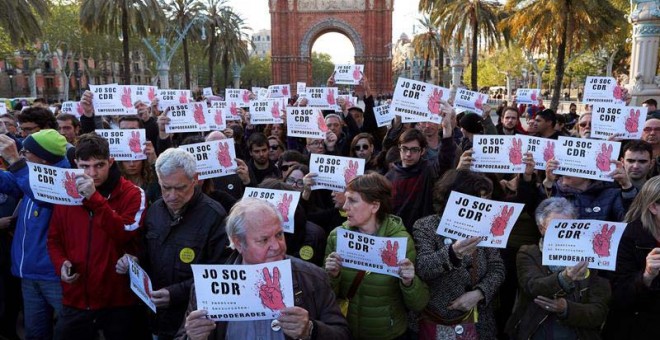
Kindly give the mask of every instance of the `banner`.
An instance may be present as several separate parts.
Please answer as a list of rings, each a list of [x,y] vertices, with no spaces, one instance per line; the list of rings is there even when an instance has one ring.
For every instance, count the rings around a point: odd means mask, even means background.
[[[133,292],[156,314],[156,307],[152,300],[151,301],[152,295],[153,287],[150,279],[147,273],[133,260],[129,260],[129,271],[130,287]]]
[[[592,109],[591,130],[591,137],[598,139],[608,139],[611,135],[616,135],[621,139],[641,139],[642,135],[642,131],[646,120],[648,109],[647,107],[629,107],[613,104],[594,104]]]
[[[470,170],[476,172],[501,173],[524,173],[525,166],[522,161],[524,150],[527,150],[526,139],[519,136],[501,135],[475,135],[473,141],[474,141],[472,158],[474,158]]]
[[[457,109],[462,109],[471,111],[480,115],[483,115],[483,105],[486,104],[489,98],[489,95],[478,92],[468,90],[463,88],[459,88],[455,97],[454,102],[454,107]]]
[[[559,168],[553,171],[555,175],[564,175],[592,179],[612,182],[613,180],[609,174],[616,169],[616,164],[609,161],[618,159],[621,143],[590,139],[584,139],[560,136],[556,146],[555,157],[559,162]]]
[[[287,107],[287,117],[286,121],[287,131],[287,136],[292,137],[324,139],[328,130],[326,123],[321,110],[316,108],[300,107]]]
[[[236,158],[235,148],[233,139],[229,138],[210,142],[198,143],[179,146],[179,149],[182,149],[192,154],[196,161],[196,169],[200,179],[205,179],[230,175],[236,173],[238,166],[235,160]]]
[[[162,112],[168,107],[177,105],[181,104],[185,104],[192,100],[192,95],[190,90],[173,90],[169,89],[165,90],[159,89],[155,92],[157,92],[158,104],[158,110]]]
[[[362,233],[350,231],[341,227],[337,229],[337,241],[336,250],[342,259],[342,266],[359,270],[399,277],[399,268],[398,263],[406,257],[407,241],[407,237],[383,237],[373,236]]]
[[[439,124],[442,120],[441,113],[441,105],[440,101],[447,101],[450,96],[450,90],[442,87],[414,80],[399,77],[394,92],[390,108],[394,115],[400,116],[403,118],[411,118],[417,121],[428,121]]]
[[[169,107],[169,111],[166,115],[170,118],[170,122],[166,126],[165,132],[168,133],[196,132],[201,132],[209,130],[206,124],[205,111],[206,113],[206,103],[196,102],[195,103],[177,104]]]
[[[326,155],[320,154],[310,154],[310,173],[315,173],[319,175],[316,178],[316,184],[312,186],[311,190],[324,189],[328,189],[334,191],[344,191],[348,183],[354,178],[364,174],[365,160],[360,158],[356,158]]]
[[[516,90],[516,103],[519,104],[538,105],[538,101],[541,97],[541,93],[540,89],[534,89],[520,88]]]
[[[292,191],[246,187],[243,198],[249,197],[264,200],[272,204],[278,211],[281,214],[283,222],[283,230],[287,233],[294,233],[295,215],[296,208],[300,199],[301,193],[297,191]]]
[[[96,129],[95,132],[108,141],[110,150],[110,156],[114,158],[117,161],[130,161],[147,159],[147,157],[144,153],[144,147],[146,143],[146,134],[145,129]]]
[[[334,71],[334,78],[335,84],[359,85],[360,81],[363,77],[364,65],[360,64],[336,64]]]
[[[294,306],[293,286],[291,264],[291,260],[284,260],[254,265],[191,265],[193,273],[197,304],[197,309],[209,311],[207,317],[215,321],[237,321],[268,320],[277,319],[280,315],[282,309]]]
[[[62,205],[81,205],[84,198],[78,191],[76,185],[76,177],[84,175],[84,170],[80,169],[68,169],[28,162],[27,163],[29,174],[29,184],[35,199],[43,202]]]

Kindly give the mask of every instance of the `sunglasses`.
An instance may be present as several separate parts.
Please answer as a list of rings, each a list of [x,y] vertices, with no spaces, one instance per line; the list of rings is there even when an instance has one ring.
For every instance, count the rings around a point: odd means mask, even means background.
[[[270,148],[269,149],[273,151],[275,151],[279,149],[279,145],[272,145],[268,147]]]
[[[280,165],[279,167],[282,172],[284,172],[288,171],[290,167],[291,167],[296,164],[290,164],[292,165],[286,164],[288,165]]]
[[[590,127],[591,127],[591,123],[589,122],[583,122],[578,124],[581,128]]]
[[[657,133],[660,132],[660,127],[647,127],[643,128],[643,131],[649,133],[647,132],[652,132],[652,131]]]
[[[354,151],[358,152],[359,151],[364,151],[368,150],[370,146],[366,144],[362,144],[364,145],[355,145],[354,147]]]

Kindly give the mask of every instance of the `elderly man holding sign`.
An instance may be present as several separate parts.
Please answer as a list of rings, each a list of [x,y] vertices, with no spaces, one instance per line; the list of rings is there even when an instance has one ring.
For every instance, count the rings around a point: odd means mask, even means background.
[[[263,200],[247,198],[237,203],[232,209],[226,221],[226,229],[232,248],[236,250],[227,263],[234,265],[247,265],[266,264],[277,261],[290,260],[291,277],[286,278],[276,269],[264,277],[265,282],[261,286],[272,292],[281,290],[280,282],[292,281],[294,306],[281,306],[279,319],[265,320],[216,322],[208,318],[210,311],[197,309],[197,292],[201,291],[197,286],[193,287],[185,321],[176,339],[212,339],[255,338],[259,335],[271,339],[281,338],[306,339],[346,339],[350,337],[346,321],[341,314],[326,275],[317,267],[298,259],[286,256],[286,246],[282,224],[282,218],[274,206]],[[272,307],[271,303],[262,299],[263,306]],[[270,295],[260,289],[259,296]],[[250,285],[244,285],[239,289],[249,289]]]

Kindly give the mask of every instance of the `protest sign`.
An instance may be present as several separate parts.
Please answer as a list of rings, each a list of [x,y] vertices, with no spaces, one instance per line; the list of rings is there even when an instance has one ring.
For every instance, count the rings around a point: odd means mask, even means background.
[[[598,104],[609,103],[621,105],[625,105],[625,87],[618,85],[616,79],[612,77],[598,77],[588,76],[585,81],[583,100],[583,103],[593,105]]]
[[[266,100],[254,100],[250,101],[250,124],[257,125],[262,124],[283,124],[282,112],[285,108],[280,99],[268,99]]]
[[[95,132],[108,141],[111,156],[117,161],[123,161],[142,160],[147,158],[143,151],[146,143],[146,134],[145,129],[96,129]]]
[[[204,179],[225,176],[236,173],[237,168],[235,148],[233,139],[227,139],[208,142],[191,144],[179,146],[179,148],[184,150],[192,154],[196,161],[196,169],[200,179]]]
[[[390,109],[390,105],[382,105],[374,107],[374,113],[378,128],[379,127],[390,125],[395,116],[394,112]]]
[[[338,94],[338,88],[334,87],[306,87],[306,97],[305,97],[308,101],[307,107],[319,108],[323,109],[334,110],[336,109],[336,97]]]
[[[615,104],[608,104],[601,103],[593,105],[591,124],[591,138],[606,139],[615,134],[619,139],[641,139],[643,127],[645,123],[648,111],[647,107],[628,107]]]
[[[540,98],[541,100],[541,93],[540,89],[520,88],[516,90],[516,103],[520,104],[537,105]]]
[[[0,102],[0,114],[6,114],[7,112],[7,107],[5,102]]]
[[[290,98],[291,95],[290,86],[289,84],[281,84],[277,85],[270,85],[267,90],[267,94],[268,93],[267,97],[272,99],[279,98]]]
[[[339,104],[343,101],[344,101],[346,109],[350,109],[351,107],[355,107],[357,106],[358,98],[350,95],[337,95],[336,98],[337,105],[336,105],[335,109],[337,112],[342,111],[342,110]]]
[[[139,100],[149,106],[156,98],[156,92],[157,88],[156,86],[138,85],[126,85],[126,87],[129,87],[132,93],[132,98],[133,104]]]
[[[157,90],[158,106],[158,110],[162,112],[167,108],[172,106],[181,104],[185,104],[192,100],[192,95],[190,90],[176,90],[168,89],[166,90],[160,89]]]
[[[559,163],[559,167],[553,172],[556,175],[564,175],[592,179],[612,182],[613,180],[609,174],[616,168],[616,164],[609,161],[617,159],[620,151],[621,143],[590,139],[584,139],[560,136],[555,147],[555,157]]]
[[[299,95],[306,92],[306,83],[304,82],[297,82],[296,87],[296,94]]]
[[[60,112],[66,114],[70,114],[75,116],[79,119],[84,113],[84,111],[80,103],[81,102],[71,101],[66,101],[62,103],[62,104]]]
[[[133,115],[137,113],[136,109],[133,106],[131,91],[130,87],[126,86],[122,86],[115,84],[108,84],[106,85],[89,85],[93,96],[94,113],[99,116],[108,115]]]
[[[310,173],[315,173],[319,175],[316,178],[316,184],[312,186],[312,190],[323,189],[328,189],[334,191],[344,191],[348,183],[357,176],[364,174],[365,160],[360,158],[356,158],[326,155],[320,154],[311,154],[310,159]]]
[[[551,221],[547,228],[543,239],[542,264],[546,266],[573,266],[581,261],[587,261],[589,268],[613,271],[615,270],[619,243],[627,224],[595,220],[557,220]]]
[[[334,71],[334,80],[335,84],[358,85],[363,76],[364,65],[360,64],[336,64]]]
[[[359,270],[399,277],[399,268],[398,263],[406,257],[407,243],[408,239],[405,237],[385,237],[373,236],[358,232],[354,232],[340,227],[337,230],[337,238],[336,251],[342,259],[342,266]]]
[[[324,139],[329,130],[326,124],[321,110],[316,108],[300,107],[287,107],[286,111],[287,113],[287,137],[294,137]]]
[[[462,109],[471,111],[480,115],[483,115],[483,106],[488,102],[489,95],[478,92],[472,91],[462,88],[458,89],[458,90],[454,100],[454,107],[457,109]]]
[[[156,314],[156,307],[153,301],[151,300],[152,296],[153,287],[150,279],[147,273],[133,260],[129,260],[129,271],[130,287],[133,292]]]
[[[167,115],[170,119],[170,123],[166,125],[165,133],[197,132],[208,131],[205,115],[206,109],[206,103],[194,102],[196,103],[178,104],[170,106]]]
[[[439,235],[459,240],[477,236],[482,239],[477,246],[497,248],[505,248],[512,229],[524,207],[524,204],[496,201],[468,195],[452,191],[450,195],[437,230]]]
[[[292,191],[246,187],[243,198],[249,197],[264,200],[272,204],[278,211],[282,217],[284,233],[294,233],[294,227],[295,221],[294,217],[301,193],[298,191]]]
[[[284,308],[294,306],[291,260],[284,260],[252,265],[191,265],[193,273],[197,304],[197,308],[208,312],[207,317],[215,321],[241,321],[277,319]]]
[[[205,97],[209,97],[213,96],[213,91],[212,87],[204,87],[202,90],[202,95]]]
[[[76,184],[76,177],[84,175],[84,170],[80,169],[68,169],[29,162],[27,164],[29,172],[29,184],[35,199],[44,202],[62,205],[81,205],[84,197],[78,192]]]
[[[207,108],[205,114],[205,118],[206,124],[209,130],[214,131],[223,131],[226,127],[226,116],[229,112],[229,110],[225,108],[215,108]]]
[[[534,169],[539,170],[545,170],[546,168],[547,161],[554,158],[555,152],[555,145],[558,141],[556,140],[546,138],[523,135],[518,134],[516,137],[520,138],[524,141],[524,145],[527,145],[526,149],[523,149],[523,155],[527,152],[532,152],[535,164]],[[523,165],[523,173],[524,171],[524,163]]]
[[[256,92],[257,96],[256,100],[263,100],[268,99],[269,89],[267,88],[259,88],[258,92]]]
[[[237,106],[236,102],[229,103],[225,101],[210,101],[211,108],[223,109],[225,121],[241,121],[240,110],[238,106]]]
[[[436,123],[441,123],[442,117],[440,116],[442,107],[440,101],[448,101],[450,94],[450,90],[445,88],[414,80],[399,77],[394,92],[390,106],[390,110],[396,115],[406,118],[412,118],[418,121],[428,121]]]
[[[525,166],[522,161],[524,150],[527,150],[526,139],[519,136],[501,135],[474,135],[473,156],[474,160],[469,170],[477,172],[500,173],[523,173]]]
[[[246,89],[225,89],[225,100],[229,103],[235,102],[239,107],[250,107],[250,91]]]

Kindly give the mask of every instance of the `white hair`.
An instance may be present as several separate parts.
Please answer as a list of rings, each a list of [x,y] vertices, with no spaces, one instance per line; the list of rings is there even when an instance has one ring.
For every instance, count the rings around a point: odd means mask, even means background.
[[[184,150],[175,148],[170,148],[160,154],[156,161],[155,168],[158,176],[166,176],[170,175],[179,169],[183,170],[185,174],[189,179],[193,179],[197,173],[196,168],[196,162],[192,154]]]
[[[233,241],[234,235],[238,238],[241,245],[245,245],[246,235],[246,227],[249,219],[253,219],[258,214],[271,214],[277,217],[281,225],[283,222],[283,218],[276,208],[270,203],[264,200],[253,198],[243,198],[235,204],[230,211],[225,223],[226,233],[229,239],[231,248],[236,250],[236,246]]]

